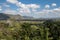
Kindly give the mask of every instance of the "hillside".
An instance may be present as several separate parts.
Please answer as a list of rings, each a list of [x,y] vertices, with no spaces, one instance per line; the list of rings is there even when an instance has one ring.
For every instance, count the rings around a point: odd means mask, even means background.
[[[10,14],[0,13],[0,20],[4,20],[11,19],[19,20],[26,19],[33,19],[33,17],[28,16],[24,16],[18,15],[20,14],[14,15]]]
[[[10,18],[8,15],[1,13],[0,14],[0,20],[6,20]]]

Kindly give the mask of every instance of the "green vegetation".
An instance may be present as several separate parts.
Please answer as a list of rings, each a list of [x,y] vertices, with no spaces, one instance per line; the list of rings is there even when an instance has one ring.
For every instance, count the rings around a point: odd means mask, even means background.
[[[38,22],[38,24],[37,23],[31,23],[31,22],[30,23],[29,22],[27,22],[26,23],[24,22],[23,24],[22,22],[18,22],[18,21],[3,22],[4,21],[0,22],[0,40],[60,40],[60,21],[51,21],[51,20],[49,21],[50,20],[43,22],[40,23]],[[37,25],[36,24],[37,24]]]

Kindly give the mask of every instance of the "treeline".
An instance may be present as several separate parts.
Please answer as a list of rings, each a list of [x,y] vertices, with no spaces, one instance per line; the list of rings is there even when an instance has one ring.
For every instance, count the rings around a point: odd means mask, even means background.
[[[26,23],[14,22],[10,23],[0,22],[0,40],[60,40],[60,21],[54,21],[48,20],[46,21],[41,24],[36,25],[32,25],[28,23]]]

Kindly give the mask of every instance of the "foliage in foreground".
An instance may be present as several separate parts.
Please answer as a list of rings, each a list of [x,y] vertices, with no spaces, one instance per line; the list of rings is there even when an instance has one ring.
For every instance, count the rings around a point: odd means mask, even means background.
[[[18,22],[14,22],[10,24],[8,23],[4,23],[0,22],[0,40],[60,40],[60,22],[58,21],[53,22],[55,21],[48,21],[50,20],[46,21],[41,24],[36,25],[32,25],[28,23],[22,23],[22,24]]]

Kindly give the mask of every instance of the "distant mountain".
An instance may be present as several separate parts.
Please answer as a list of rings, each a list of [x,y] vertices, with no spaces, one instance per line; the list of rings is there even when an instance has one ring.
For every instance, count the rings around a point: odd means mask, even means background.
[[[11,18],[13,18],[17,20],[26,19],[33,19],[33,17],[29,16],[22,16],[19,14],[14,15],[10,14],[5,14],[7,15]]]
[[[0,20],[6,20],[10,18],[9,16],[3,13],[0,13]]]
[[[24,16],[18,15],[20,14],[14,15],[10,14],[0,13],[0,20],[4,20],[11,19],[19,20],[26,19],[33,19],[33,17],[28,16]]]
[[[18,15],[20,14],[14,15],[10,14],[0,13],[0,20],[5,20],[9,19],[20,20],[38,20],[36,21],[43,20],[60,20],[60,18],[36,18],[29,16],[24,16]]]
[[[0,20],[6,20],[11,18],[12,19],[17,19],[15,20],[20,19],[23,17],[20,15],[14,15],[10,14],[0,13]]]
[[[17,14],[18,15],[7,14],[10,18],[18,20],[16,19],[22,19],[22,16]]]
[[[24,20],[25,19],[34,19],[34,17],[28,16],[22,16]]]

